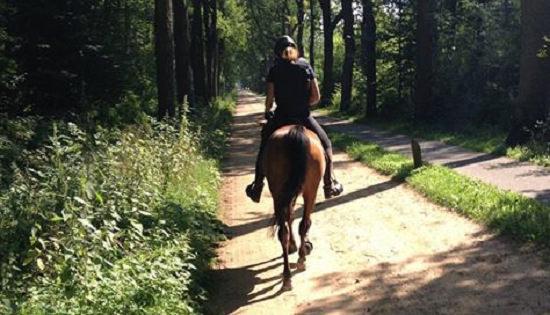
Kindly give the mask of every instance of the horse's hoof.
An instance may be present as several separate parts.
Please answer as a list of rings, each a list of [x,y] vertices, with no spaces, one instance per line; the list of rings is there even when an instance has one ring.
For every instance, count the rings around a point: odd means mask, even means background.
[[[289,247],[289,254],[293,254],[293,253],[297,252],[298,249],[296,244],[290,244]]]
[[[305,271],[306,269],[305,258],[301,257],[298,260],[296,267],[297,270],[300,271]]]
[[[281,291],[291,291],[292,289],[292,284],[290,279],[284,279],[283,282],[281,289]]]
[[[306,255],[310,255],[313,249],[313,245],[310,241],[306,241],[305,243]]]

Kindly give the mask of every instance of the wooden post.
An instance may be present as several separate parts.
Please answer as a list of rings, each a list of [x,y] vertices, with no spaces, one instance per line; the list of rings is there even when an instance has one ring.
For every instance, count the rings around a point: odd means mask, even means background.
[[[422,163],[421,150],[419,143],[416,140],[412,139],[411,140],[411,145],[413,157],[413,161],[414,169],[422,167],[423,161]]]

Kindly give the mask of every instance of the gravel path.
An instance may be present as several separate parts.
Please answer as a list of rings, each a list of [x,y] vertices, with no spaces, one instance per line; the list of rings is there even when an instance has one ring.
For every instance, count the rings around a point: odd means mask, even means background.
[[[224,164],[224,181],[221,192],[221,216],[226,225],[230,239],[220,245],[218,264],[213,274],[218,290],[213,304],[223,314],[481,314],[550,314],[550,270],[547,263],[529,248],[523,248],[493,235],[490,231],[444,208],[432,204],[405,185],[392,182],[389,178],[379,175],[340,152],[335,153],[337,175],[346,187],[345,195],[327,201],[319,195],[310,235],[315,248],[308,259],[307,271],[293,274],[293,291],[281,293],[282,261],[279,242],[269,235],[269,221],[273,211],[272,200],[266,190],[259,205],[246,199],[243,188],[253,180],[253,165],[259,142],[259,127],[256,123],[261,117],[262,106],[253,94],[241,93],[230,144]],[[292,254],[290,262],[296,262],[298,255]],[[299,204],[297,217],[302,216]],[[293,228],[297,232],[298,221]]]

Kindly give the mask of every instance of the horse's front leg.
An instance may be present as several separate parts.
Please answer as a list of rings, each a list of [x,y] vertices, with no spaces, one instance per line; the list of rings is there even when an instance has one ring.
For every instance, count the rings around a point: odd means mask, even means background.
[[[290,236],[289,229],[287,226],[286,222],[282,222],[279,226],[278,236],[282,247],[283,253],[284,264],[283,277],[283,282],[282,291],[287,291],[292,289],[291,276],[291,272],[290,268],[288,254],[289,256],[289,246]]]

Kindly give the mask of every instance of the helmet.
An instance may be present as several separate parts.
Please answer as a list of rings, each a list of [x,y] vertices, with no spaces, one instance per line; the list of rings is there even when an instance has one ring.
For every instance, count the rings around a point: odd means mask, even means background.
[[[274,52],[276,56],[280,56],[284,49],[288,47],[292,47],[297,48],[297,46],[293,39],[289,36],[285,35],[286,36],[279,37],[276,41],[274,48]]]

